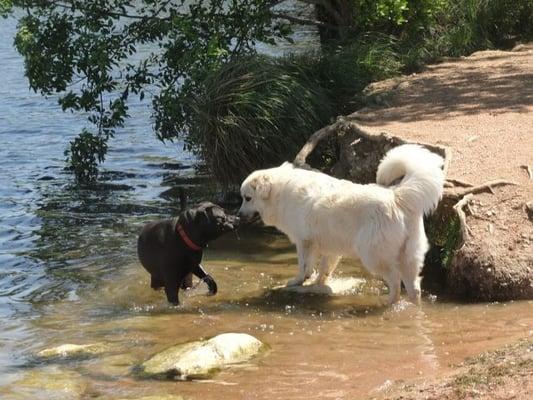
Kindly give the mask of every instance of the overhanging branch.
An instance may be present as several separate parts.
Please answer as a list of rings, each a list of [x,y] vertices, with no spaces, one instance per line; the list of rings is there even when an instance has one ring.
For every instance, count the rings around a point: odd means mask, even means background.
[[[335,26],[315,20],[301,17],[297,17],[277,12],[270,12],[271,17],[274,18],[284,19],[291,22],[302,25],[325,27],[332,28],[332,29],[336,28]]]

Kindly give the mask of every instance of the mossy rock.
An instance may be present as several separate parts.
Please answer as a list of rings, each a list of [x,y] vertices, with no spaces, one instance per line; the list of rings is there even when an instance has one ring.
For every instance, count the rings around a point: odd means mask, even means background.
[[[64,370],[56,367],[48,367],[30,370],[26,372],[17,380],[5,387],[0,389],[0,398],[5,399],[21,400],[26,399],[69,400],[77,400],[83,398],[86,391],[87,387],[80,374],[73,371]]]

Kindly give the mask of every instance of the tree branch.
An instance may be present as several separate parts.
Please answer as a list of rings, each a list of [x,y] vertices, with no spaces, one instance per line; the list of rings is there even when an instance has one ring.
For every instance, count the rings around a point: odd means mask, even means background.
[[[339,117],[335,123],[322,128],[311,135],[311,136],[304,145],[294,159],[293,163],[298,166],[306,166],[306,159],[313,150],[314,150],[318,143],[326,137],[334,133],[345,123],[345,119],[343,117]]]
[[[384,132],[377,134],[370,131],[349,118],[342,116],[337,118],[336,122],[317,131],[311,136],[301,149],[293,161],[295,165],[305,165],[305,160],[321,140],[330,135],[343,128],[352,129],[356,131],[358,136],[370,141],[377,142],[386,141],[396,145],[414,143],[402,139],[398,137],[389,135]],[[446,176],[451,158],[451,150],[446,147],[442,147],[427,143],[419,142],[415,142],[438,154],[444,153],[444,160],[443,171]]]
[[[466,195],[472,194],[476,194],[488,190],[492,192],[492,187],[502,186],[509,185],[518,185],[515,182],[498,179],[499,180],[494,180],[486,182],[480,185],[465,188],[460,190],[456,190],[450,191],[445,192],[445,195],[454,198],[459,198]]]
[[[339,21],[339,23],[342,19],[341,14],[333,7],[331,3],[326,0],[298,0],[304,3],[313,5],[318,6],[322,6],[326,12],[330,14],[334,19],[335,21]]]
[[[302,25],[307,25],[324,27],[335,28],[335,26],[328,24],[315,20],[299,17],[297,17],[276,12],[270,12],[271,17],[274,18],[284,19],[291,22]]]

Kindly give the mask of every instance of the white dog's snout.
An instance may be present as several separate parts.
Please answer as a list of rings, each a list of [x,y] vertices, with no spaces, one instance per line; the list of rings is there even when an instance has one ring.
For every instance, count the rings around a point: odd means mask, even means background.
[[[244,220],[249,219],[254,213],[254,211],[249,209],[244,205],[242,205],[237,214],[238,217]]]

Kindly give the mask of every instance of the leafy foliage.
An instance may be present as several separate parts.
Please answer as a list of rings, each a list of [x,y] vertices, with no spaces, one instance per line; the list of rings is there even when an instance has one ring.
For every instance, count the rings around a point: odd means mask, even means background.
[[[237,184],[252,170],[263,167],[275,165],[287,160],[287,154],[295,154],[311,132],[326,124],[334,113],[330,96],[317,75],[317,60],[311,57],[298,58],[292,57],[278,59],[260,56],[237,59],[212,72],[206,79],[200,90],[184,102],[186,108],[185,113],[193,116],[186,141],[188,147],[200,155],[206,161],[209,168],[222,184]]]
[[[359,104],[358,94],[370,82],[399,74],[401,64],[389,38],[365,37],[356,42],[352,47],[327,49],[321,51],[275,58],[258,55],[253,55],[236,59],[209,74],[192,97],[184,99],[185,114],[191,116],[190,125],[186,139],[187,146],[204,160],[217,181],[225,185],[238,184],[251,170],[277,165],[293,157],[308,138],[310,134],[328,123],[337,115],[353,111]],[[169,102],[170,108],[163,112],[173,120],[172,115],[174,103]]]
[[[127,115],[127,99],[133,95],[143,99],[147,92],[151,95],[155,111],[155,126],[159,139],[173,139],[189,128],[190,119],[182,100],[192,95],[209,72],[238,55],[253,53],[256,41],[271,42],[290,33],[287,23],[273,21],[268,9],[271,1],[249,0],[206,0],[193,2],[179,1],[92,0],[49,1],[35,0],[2,0],[0,9],[4,14],[13,6],[26,9],[26,15],[21,18],[15,42],[18,51],[24,56],[26,72],[31,88],[44,94],[61,93],[59,102],[63,110],[84,111],[95,128],[84,130],[78,139],[71,143],[68,160],[79,180],[96,179],[97,163],[104,160],[107,141],[124,122]],[[148,54],[139,54],[139,48],[152,49]],[[165,112],[172,109],[172,120]]]

